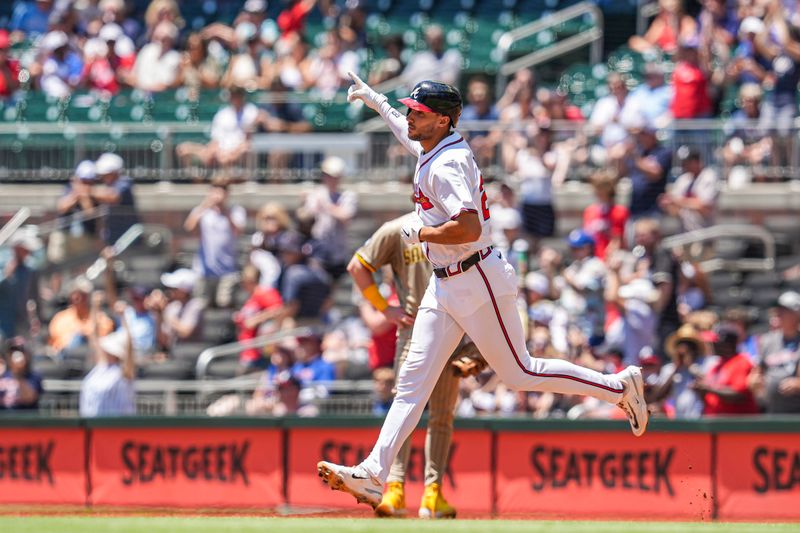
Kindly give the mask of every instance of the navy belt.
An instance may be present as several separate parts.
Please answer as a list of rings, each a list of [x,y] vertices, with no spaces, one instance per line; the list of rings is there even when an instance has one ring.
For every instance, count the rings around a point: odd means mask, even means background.
[[[455,264],[455,271],[450,268],[454,265],[451,265],[445,268],[435,268],[433,271],[436,277],[441,279],[454,276],[464,272],[482,260],[489,256],[493,248],[491,245],[487,248],[476,252],[460,262]]]

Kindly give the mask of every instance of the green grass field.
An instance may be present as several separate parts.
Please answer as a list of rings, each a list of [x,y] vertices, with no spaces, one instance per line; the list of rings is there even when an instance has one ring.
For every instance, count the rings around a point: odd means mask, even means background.
[[[392,521],[369,519],[325,518],[186,517],[0,517],[0,531],[11,533],[23,532],[38,533],[52,532],[65,533],[114,532],[149,533],[166,532],[217,533],[221,531],[283,533],[327,532],[334,533],[378,532],[383,533],[416,532],[481,533],[509,533],[514,532],[537,533],[659,533],[693,532],[779,533],[800,531],[800,524],[698,523],[684,523],[664,522],[654,523],[632,522],[605,522],[470,520],[430,522],[415,520],[396,520]]]

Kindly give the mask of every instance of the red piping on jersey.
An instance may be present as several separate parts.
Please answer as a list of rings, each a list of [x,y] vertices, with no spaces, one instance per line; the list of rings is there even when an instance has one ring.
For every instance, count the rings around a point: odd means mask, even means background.
[[[537,373],[530,370],[526,369],[520,360],[511,342],[501,316],[491,287],[487,278],[479,264],[474,265],[482,277],[490,296],[495,313],[500,325],[507,344],[511,351],[519,367],[524,373],[535,377],[556,378],[568,379],[592,386],[597,387],[610,392],[622,394],[625,389],[616,389],[600,384],[595,383],[573,376],[562,374],[551,374]]]
[[[420,169],[433,159],[436,155],[446,148],[453,145],[463,141],[463,137],[459,137],[459,139],[451,142],[443,146],[434,152],[430,157],[420,164],[419,169]]]
[[[454,220],[459,217],[462,213],[467,212],[473,213],[477,214],[477,210],[466,208],[462,208],[459,212],[451,217],[450,220]]]

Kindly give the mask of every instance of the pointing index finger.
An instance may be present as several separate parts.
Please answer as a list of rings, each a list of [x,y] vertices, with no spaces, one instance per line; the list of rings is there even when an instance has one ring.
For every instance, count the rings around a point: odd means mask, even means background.
[[[363,85],[365,83],[352,71],[348,71],[348,75],[352,80],[355,83],[359,85]]]

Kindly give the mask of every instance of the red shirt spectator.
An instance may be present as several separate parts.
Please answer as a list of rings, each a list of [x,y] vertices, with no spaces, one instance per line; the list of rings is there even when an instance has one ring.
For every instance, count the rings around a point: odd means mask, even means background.
[[[590,181],[592,185],[596,201],[585,208],[583,215],[583,230],[591,236],[595,243],[595,255],[605,261],[606,257],[606,250],[610,243],[614,242],[614,249],[624,249],[624,230],[630,214],[627,207],[615,204],[617,178],[616,174],[605,171],[598,171],[591,176]]]
[[[745,397],[743,401],[733,402],[714,392],[706,392],[705,397],[705,405],[704,414],[709,415],[742,414],[754,414],[759,412],[758,408],[753,397],[748,388],[747,380],[753,366],[749,357],[742,352],[730,358],[721,360],[710,370],[706,378],[706,382],[713,387],[722,387],[731,389],[736,392],[742,393]]]
[[[281,32],[282,39],[293,33],[303,34],[305,24],[305,20],[309,13],[316,3],[316,0],[291,0],[289,4],[277,17],[277,24]]]
[[[701,381],[695,383],[693,388],[704,395],[705,406],[704,415],[756,414],[760,411],[748,386],[748,378],[753,368],[753,364],[747,354],[737,352],[737,347],[739,340],[738,332],[734,325],[722,323],[712,332],[715,351],[720,355],[720,360],[712,367]]]
[[[10,47],[10,41],[8,32],[4,29],[0,29],[0,98],[6,98],[10,96],[18,86],[19,65],[17,61],[12,59],[8,55],[8,51]]]
[[[275,288],[259,286],[257,285],[260,274],[256,268],[249,265],[242,271],[242,287],[249,292],[250,296],[239,311],[233,317],[238,329],[238,334],[237,338],[240,342],[252,339],[256,337],[262,324],[270,319],[269,310],[279,310],[282,306],[282,300],[280,294]],[[263,358],[260,350],[256,348],[242,350],[240,357],[240,363],[247,368],[258,368],[257,363]]]
[[[368,355],[368,363],[371,370],[386,367],[390,368],[393,367],[396,353],[397,339],[397,326],[389,322],[388,327],[385,331],[373,331],[372,337],[372,341],[369,346]],[[387,302],[391,305],[399,306],[399,300],[397,294],[393,291]]]
[[[678,61],[675,67],[672,80],[674,89],[674,97],[671,107],[674,119],[686,119],[708,117],[711,112],[711,103],[708,93],[708,79],[698,62],[696,49],[688,45],[680,47],[682,60]]]
[[[629,210],[624,206],[595,203],[586,207],[583,214],[583,229],[592,236],[595,242],[595,255],[604,261],[606,257],[606,249],[611,241],[616,238],[622,241],[624,234],[625,226],[629,217]]]

